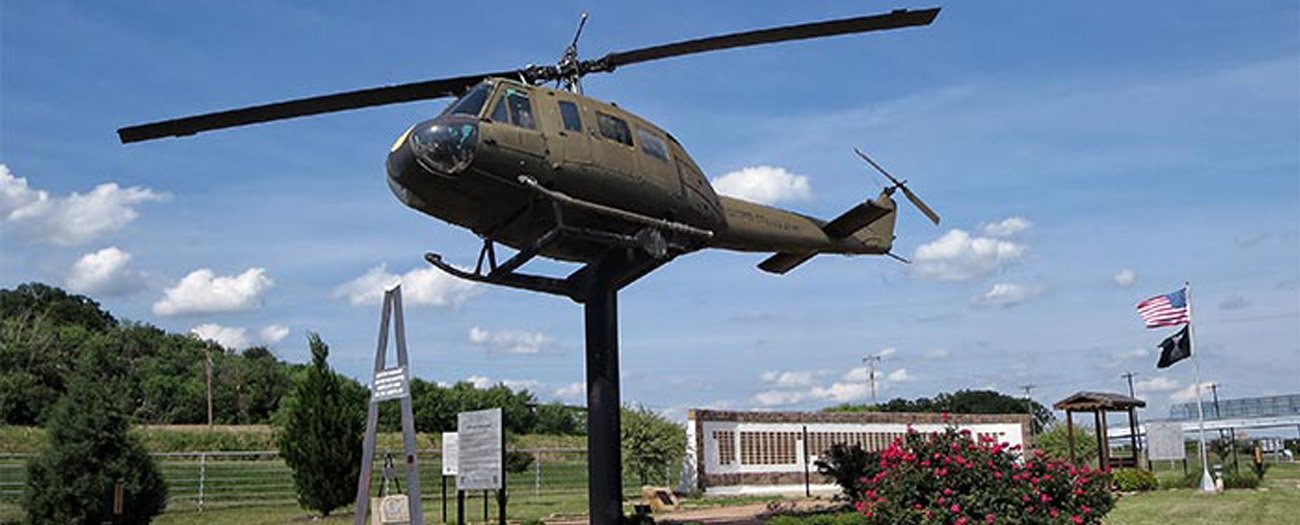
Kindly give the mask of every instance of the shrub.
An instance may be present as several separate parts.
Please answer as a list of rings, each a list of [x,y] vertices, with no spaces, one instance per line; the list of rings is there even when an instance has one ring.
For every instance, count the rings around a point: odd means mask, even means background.
[[[1113,473],[1114,482],[1118,490],[1127,492],[1140,491],[1148,491],[1157,489],[1159,485],[1157,478],[1153,473],[1143,470],[1128,469],[1118,471]]]
[[[345,382],[329,368],[327,363],[328,347],[314,332],[309,338],[313,362],[295,388],[293,396],[282,409],[283,413],[277,416],[285,422],[278,439],[280,453],[292,470],[298,501],[302,507],[318,511],[325,517],[334,509],[352,503],[356,495],[356,483],[359,476],[362,448],[364,395],[351,394]]]
[[[818,473],[834,480],[842,489],[842,497],[850,501],[857,501],[865,489],[866,480],[871,476],[875,475],[875,465],[879,462],[874,459],[857,444],[836,443],[831,446],[822,457],[815,462]]]
[[[1058,424],[1050,427],[1047,431],[1035,436],[1033,441],[1036,448],[1041,449],[1050,458],[1060,461],[1067,461],[1070,457],[1069,439],[1066,425]],[[1074,447],[1076,461],[1081,464],[1094,464],[1097,457],[1098,449],[1095,434],[1079,426],[1074,426]]]
[[[1254,489],[1258,487],[1260,483],[1260,478],[1251,473],[1243,470],[1241,473],[1225,473],[1222,478],[1225,489]]]
[[[1109,489],[1109,474],[1045,459],[1040,451],[1021,459],[1015,449],[988,441],[975,442],[968,432],[949,428],[942,432],[923,434],[911,431],[882,451],[867,453],[869,462],[860,496],[853,505],[872,525],[950,523],[956,525],[997,524],[1098,524],[1115,503]]]

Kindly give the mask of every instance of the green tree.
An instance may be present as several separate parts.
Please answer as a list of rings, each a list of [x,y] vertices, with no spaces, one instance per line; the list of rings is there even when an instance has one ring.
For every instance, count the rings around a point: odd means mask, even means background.
[[[1051,411],[1036,401],[1030,401],[1027,406],[1025,399],[1007,395],[992,390],[962,390],[952,393],[939,393],[934,399],[923,397],[912,400],[896,398],[874,407],[866,405],[843,404],[822,409],[827,412],[853,412],[864,411],[932,413],[945,412],[957,414],[1022,414],[1032,411],[1031,424],[1035,433],[1040,432],[1054,421],[1055,417]]]
[[[670,474],[672,468],[680,464],[685,451],[686,439],[684,427],[643,406],[633,408],[623,407],[621,414],[621,435],[623,462],[625,473],[636,476],[644,486],[653,482],[671,483]]]
[[[346,381],[331,370],[327,363],[329,348],[316,333],[310,333],[308,337],[312,355],[312,363],[296,386],[292,398],[285,401],[283,425],[277,437],[280,453],[292,470],[300,505],[328,516],[331,511],[354,501],[361,460],[365,398],[364,389],[359,392],[348,388]]]
[[[139,441],[129,433],[129,418],[117,398],[124,370],[111,337],[101,336],[86,348],[66,393],[53,408],[47,423],[48,446],[28,464],[28,476],[24,504],[31,524],[98,524],[103,516],[106,495],[111,495],[115,484],[120,481],[124,487],[124,522],[146,524],[166,506],[166,487],[160,472]]]
[[[579,435],[582,431],[579,419],[575,416],[575,410],[558,402],[536,405],[536,421],[534,432],[539,434],[554,435]]]

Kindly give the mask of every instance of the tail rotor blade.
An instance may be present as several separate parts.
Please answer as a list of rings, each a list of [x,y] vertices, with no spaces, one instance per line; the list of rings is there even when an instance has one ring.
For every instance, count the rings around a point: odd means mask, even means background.
[[[940,217],[913,192],[905,185],[906,181],[901,181],[893,176],[859,149],[854,148],[855,153],[875,169],[891,181],[894,187],[902,190],[907,199],[923,213],[928,218],[937,226],[940,222]]]
[[[900,185],[900,187],[909,201],[913,204],[937,226],[940,222],[940,217],[918,197],[918,196],[905,186]]]

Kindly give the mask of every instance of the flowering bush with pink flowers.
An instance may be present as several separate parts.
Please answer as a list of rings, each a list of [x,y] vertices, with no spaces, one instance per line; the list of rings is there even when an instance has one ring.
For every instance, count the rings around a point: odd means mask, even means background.
[[[853,488],[855,508],[873,524],[943,524],[947,525],[1034,524],[1054,524],[1069,525],[1098,524],[1114,504],[1108,473],[1052,461],[1038,453],[1022,457],[1019,448],[989,441],[976,442],[968,432],[950,428],[942,432],[927,434],[911,431],[884,450],[869,453],[865,471]]]

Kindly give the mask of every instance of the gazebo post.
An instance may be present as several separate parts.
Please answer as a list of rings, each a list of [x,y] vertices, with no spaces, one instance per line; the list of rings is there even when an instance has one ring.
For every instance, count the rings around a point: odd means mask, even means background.
[[[1109,465],[1109,460],[1108,439],[1105,424],[1105,409],[1099,408],[1093,410],[1096,428],[1099,456],[1099,469],[1106,469]]]
[[[1067,438],[1069,450],[1069,457],[1071,465],[1077,465],[1075,450],[1075,442],[1073,430],[1072,415],[1073,411],[1070,409],[1066,409],[1067,423]]]
[[[1128,411],[1131,442],[1131,448],[1133,456],[1133,469],[1141,469],[1138,445],[1137,430],[1137,426],[1135,416],[1135,409],[1129,406]]]

